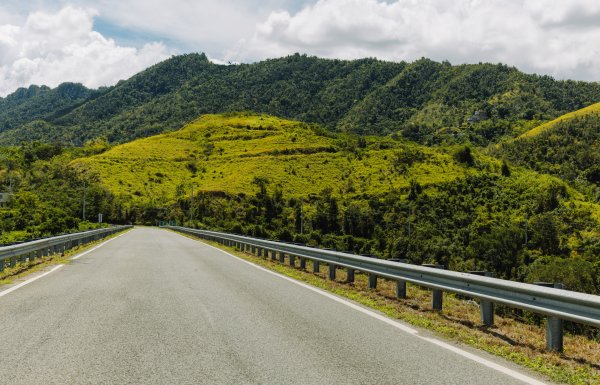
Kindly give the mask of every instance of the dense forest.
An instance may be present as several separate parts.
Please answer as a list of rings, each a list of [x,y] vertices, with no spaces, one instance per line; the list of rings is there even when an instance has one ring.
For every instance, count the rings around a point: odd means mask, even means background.
[[[95,149],[92,145],[84,149],[68,149],[59,144],[44,144],[36,142],[18,147],[0,147],[0,184],[3,192],[14,192],[10,201],[0,208],[0,244],[6,244],[69,232],[95,228],[102,225],[97,223],[97,213],[110,214],[110,208],[113,203],[111,193],[92,176],[83,173],[69,165],[70,161],[76,157],[91,153]],[[87,209],[85,219],[83,215],[83,207],[84,195]]]
[[[43,86],[20,90],[0,101],[0,143],[16,144],[32,140],[47,142],[58,141],[79,145],[90,139],[104,137],[114,144],[175,129],[203,114],[237,111],[253,111],[322,125],[331,131],[382,135],[394,133],[423,144],[464,143],[486,145],[506,136],[514,136],[544,121],[583,107],[600,100],[600,85],[596,83],[557,81],[547,76],[527,75],[514,68],[499,64],[452,65],[424,59],[411,63],[397,63],[368,59],[348,61],[323,59],[297,55],[250,64],[228,65],[213,64],[202,54],[189,54],[171,58],[111,87],[92,91],[78,85],[64,84],[53,90]]]

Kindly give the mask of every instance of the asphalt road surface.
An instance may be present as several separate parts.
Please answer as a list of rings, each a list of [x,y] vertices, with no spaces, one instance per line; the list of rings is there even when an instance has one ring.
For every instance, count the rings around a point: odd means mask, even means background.
[[[411,333],[364,310],[258,268],[207,245],[166,230],[150,228],[136,228],[124,235],[25,286],[0,296],[0,383],[5,384],[405,384],[513,384],[536,383],[529,372],[520,380],[520,370],[500,360],[472,351],[452,351],[452,346],[428,338],[426,332]]]

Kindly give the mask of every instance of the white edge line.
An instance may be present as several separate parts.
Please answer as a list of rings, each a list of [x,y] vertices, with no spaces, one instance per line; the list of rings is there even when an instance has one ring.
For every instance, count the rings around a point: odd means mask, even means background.
[[[76,260],[89,253],[97,249],[114,240],[128,233],[128,231],[125,232],[117,236],[107,240],[97,245],[90,249],[78,254],[70,259],[72,260]]]
[[[66,265],[60,264],[54,267],[50,270],[39,275],[29,279],[14,286],[10,288],[0,292],[0,298],[14,291],[35,281],[46,276],[59,269]],[[102,243],[71,258],[71,260],[75,260],[93,251],[111,241],[127,233],[123,233]]]
[[[37,280],[59,269],[65,265],[61,264],[56,266],[50,270],[44,273],[30,279],[14,286],[8,289],[1,292],[0,293],[0,297],[2,297],[16,290]]]
[[[447,343],[440,340],[419,335],[417,330],[370,310],[330,293],[268,269],[245,260],[217,247],[205,243],[198,239],[199,242],[208,247],[212,248],[238,260],[265,272],[273,275],[315,292],[369,316],[423,340],[460,355],[466,358],[507,375],[530,385],[549,385],[546,383],[538,380],[514,370],[501,365]],[[177,234],[183,236],[181,233],[174,232]]]

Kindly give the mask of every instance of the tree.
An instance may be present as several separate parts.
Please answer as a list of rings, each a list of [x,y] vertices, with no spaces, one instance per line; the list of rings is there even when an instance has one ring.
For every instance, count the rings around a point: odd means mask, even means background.
[[[511,174],[511,172],[507,163],[505,162],[507,161],[503,161],[502,163],[501,170],[501,174],[505,177],[509,177]]]
[[[455,153],[454,158],[460,163],[466,164],[468,166],[473,166],[474,164],[474,159],[472,154],[471,149],[469,146],[465,146],[461,148]]]

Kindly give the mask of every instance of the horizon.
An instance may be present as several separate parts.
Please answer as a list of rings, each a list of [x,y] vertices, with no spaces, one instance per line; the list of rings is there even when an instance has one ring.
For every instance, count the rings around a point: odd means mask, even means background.
[[[548,75],[560,80],[599,81],[600,77],[600,52],[594,43],[600,38],[600,5],[590,0],[575,0],[551,6],[549,1],[516,0],[508,3],[495,0],[485,2],[466,0],[450,3],[444,0],[429,0],[425,2],[366,0],[317,0],[223,1],[207,0],[190,5],[183,0],[175,0],[170,6],[155,0],[151,3],[139,0],[94,2],[90,0],[43,0],[25,4],[16,0],[7,0],[0,8],[0,96],[6,96],[22,86],[46,85],[52,88],[64,82],[79,82],[90,88],[112,85],[174,55],[204,51],[215,64],[251,63],[292,54],[297,52],[322,58],[353,59],[372,57],[387,61],[413,61],[423,57],[436,61],[448,61],[453,64],[501,63],[531,74]]]
[[[529,75],[542,76],[548,76],[555,80],[562,81],[580,81],[575,79],[557,79],[550,75],[531,73],[527,73],[516,67],[505,63],[480,62],[476,63],[452,63],[447,60],[435,60],[425,57],[409,61],[398,61],[367,57],[352,59],[342,59],[321,57],[298,52],[283,56],[265,59],[248,63],[241,63],[235,62],[225,63],[213,60],[208,57],[205,52],[189,52],[171,56],[154,64],[152,64],[129,77],[117,80],[115,83],[107,86],[103,85],[96,87],[88,87],[81,82],[73,81],[66,81],[53,86],[49,86],[45,84],[31,84],[22,86],[3,96],[0,96],[0,99],[5,98],[19,91],[20,89],[41,88],[55,89],[64,84],[79,84],[91,90],[98,90],[102,88],[108,88],[116,86],[120,82],[128,80],[140,73],[154,66],[159,65],[177,56],[190,55],[205,55],[212,65],[230,66],[255,64],[269,60],[276,60],[297,55],[324,60],[336,60],[349,61],[369,59],[375,59],[384,62],[388,62],[399,63],[404,62],[408,64],[414,63],[420,60],[430,60],[437,63],[449,62],[451,66],[474,65],[503,65]]]

